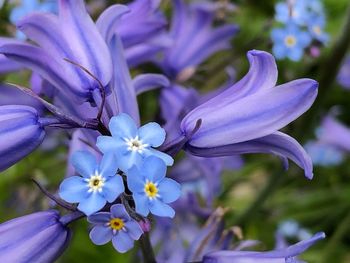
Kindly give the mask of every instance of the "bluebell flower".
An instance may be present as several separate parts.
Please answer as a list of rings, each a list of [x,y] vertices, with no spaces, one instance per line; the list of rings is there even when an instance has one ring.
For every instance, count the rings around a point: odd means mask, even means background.
[[[190,136],[199,120],[203,120],[201,125],[196,133],[190,137],[184,149],[197,156],[208,157],[228,156],[238,154],[264,152],[265,153],[273,153],[292,160],[305,170],[305,176],[310,179],[313,177],[311,159],[296,140],[278,130],[297,118],[311,106],[317,95],[318,83],[310,79],[299,79],[276,87],[277,77],[277,68],[275,60],[271,54],[261,51],[254,50],[247,53],[250,64],[249,72],[239,81],[209,100],[196,107],[183,118],[181,124],[181,130],[183,134]]]
[[[102,245],[107,243],[112,240],[112,243],[114,247],[118,252],[123,253],[131,249],[134,244],[134,240],[138,240],[141,236],[143,232],[139,224],[133,219],[129,216],[123,205],[119,204],[115,204],[110,208],[110,212],[100,212],[95,214],[88,217],[88,221],[94,225],[90,233],[90,238],[94,244],[98,245]]]
[[[206,59],[218,51],[230,48],[230,41],[234,35],[238,32],[238,28],[235,24],[230,24],[217,27],[213,27],[215,13],[220,7],[219,3],[211,1],[199,1],[192,3],[186,4],[184,0],[172,0],[174,9],[170,31],[170,36],[173,42],[164,52],[164,56],[158,63],[168,77],[174,80],[184,81],[190,77],[195,71],[196,67]]]
[[[300,242],[286,248],[265,252],[249,251],[230,251],[226,250],[209,253],[203,258],[203,263],[229,263],[234,262],[241,263],[239,262],[250,263],[257,263],[274,262],[278,263],[291,262],[298,262],[296,257],[301,254],[317,242],[325,238],[325,233],[319,232],[307,240],[300,241]]]
[[[71,233],[64,223],[60,222],[60,217],[58,211],[50,210],[51,211],[39,212],[13,219],[4,223],[0,224],[0,262],[35,262],[42,263],[53,262],[59,258],[66,248],[71,238]]]
[[[271,37],[274,43],[273,52],[274,56],[278,59],[288,58],[294,61],[299,61],[302,57],[305,49],[311,42],[311,37],[309,33],[300,29],[293,23],[288,23],[285,28],[277,28],[273,29],[271,33]]]
[[[50,12],[53,13],[57,12],[57,1],[53,0],[46,0],[42,1],[38,0],[22,0],[24,1],[20,1],[20,5],[17,6],[12,9],[9,19],[10,19],[11,23],[16,24],[21,19],[27,15],[36,11],[46,12]],[[18,31],[16,33],[16,37],[19,39],[25,39],[26,37],[22,32]]]
[[[174,217],[175,211],[167,204],[175,201],[181,196],[181,187],[177,182],[169,178],[165,178],[166,174],[166,165],[162,160],[153,156],[151,156],[146,158],[140,167],[134,166],[127,172],[127,180],[129,189],[132,191],[136,207],[136,212],[146,217],[150,212],[155,215],[167,217]]]
[[[296,0],[294,1],[286,1],[277,3],[275,7],[275,19],[280,22],[286,24],[290,22],[292,22],[299,25],[305,25],[307,22],[308,15],[306,2],[309,0]]]
[[[346,89],[350,89],[350,56],[347,56],[344,61],[339,72],[337,76],[337,81],[340,85]]]
[[[137,127],[134,120],[126,114],[123,113],[110,119],[109,127],[113,136],[98,136],[96,146],[104,153],[114,153],[117,157],[120,164],[120,169],[126,172],[131,166],[135,165],[140,166],[143,162],[145,157],[150,156],[156,156],[160,158],[168,165],[172,165],[173,161],[172,157],[153,148],[161,145],[165,139],[165,130],[160,127],[159,124],[152,122],[138,128]]]
[[[71,162],[76,170],[82,177],[78,176],[73,176],[65,179],[60,185],[59,194],[61,198],[70,203],[79,203],[77,208],[88,216],[98,211],[104,207],[107,202],[113,202],[124,190],[124,184],[121,176],[117,174],[118,167],[118,163],[112,154],[105,154],[102,159],[100,165],[98,165],[95,156],[88,152],[81,151],[73,154]]]

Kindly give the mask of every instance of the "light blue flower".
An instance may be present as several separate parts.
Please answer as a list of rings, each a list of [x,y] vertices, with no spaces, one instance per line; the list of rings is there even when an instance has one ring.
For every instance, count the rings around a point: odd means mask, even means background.
[[[125,172],[134,165],[140,166],[145,157],[154,155],[160,158],[168,165],[172,165],[173,161],[172,157],[153,148],[154,147],[159,147],[164,141],[166,136],[165,131],[159,124],[152,122],[145,125],[139,128],[136,127],[135,121],[128,115],[123,113],[115,116],[110,120],[109,126],[112,136],[99,136],[97,139],[97,147],[104,153],[111,152],[115,154],[120,164],[119,168]]]
[[[104,207],[107,202],[111,203],[124,191],[124,187],[122,177],[117,174],[118,164],[113,154],[107,154],[103,156],[100,165],[98,165],[95,157],[91,153],[84,151],[75,152],[72,157],[71,162],[75,169],[82,177],[78,176],[73,176],[66,179],[60,184],[59,194],[61,198],[70,203],[79,203],[77,208],[88,216],[98,211]]]
[[[326,21],[324,16],[315,16],[311,18],[310,17],[310,21],[308,24],[308,28],[310,33],[313,38],[319,41],[324,44],[328,42],[329,38],[329,36],[328,34],[324,32],[324,29]]]
[[[55,0],[48,0],[44,1],[36,0],[24,0],[19,2],[21,3],[21,4],[12,9],[11,13],[9,18],[12,24],[16,25],[18,21],[27,15],[31,13],[36,11],[47,12],[56,13],[58,8],[57,4]],[[16,37],[19,39],[25,39],[26,37],[22,32],[18,31],[16,31]]]
[[[139,224],[129,216],[123,205],[119,204],[116,204],[111,207],[110,212],[100,212],[95,214],[88,217],[89,222],[95,225],[92,229],[90,233],[90,238],[94,244],[98,245],[102,245],[107,243],[112,240],[112,243],[114,247],[118,252],[123,253],[131,249],[134,244],[134,240],[138,240],[141,236],[143,232]]]
[[[297,0],[292,4],[288,4],[287,1],[277,3],[275,7],[275,13],[276,11],[275,18],[276,20],[282,23],[286,23],[293,22],[299,25],[305,25],[307,21],[308,15],[306,1],[304,0]]]
[[[166,165],[162,160],[153,156],[151,156],[146,158],[140,168],[134,166],[128,171],[127,176],[128,187],[132,191],[137,213],[146,216],[151,212],[152,214],[165,217],[174,217],[175,211],[167,204],[175,201],[181,196],[181,186],[175,181],[165,177],[166,173]]]
[[[279,28],[273,29],[271,33],[271,37],[274,43],[273,50],[274,55],[278,59],[288,58],[294,61],[299,61],[302,57],[305,49],[311,42],[311,37],[308,32],[301,30],[293,23],[288,23],[285,28]]]

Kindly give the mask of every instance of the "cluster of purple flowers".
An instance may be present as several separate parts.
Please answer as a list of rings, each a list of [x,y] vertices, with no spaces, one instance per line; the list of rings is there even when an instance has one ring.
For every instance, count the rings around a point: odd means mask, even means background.
[[[275,17],[276,21],[282,23],[283,27],[274,28],[271,33],[271,38],[273,42],[273,53],[277,59],[281,59],[288,58],[294,61],[299,61],[303,56],[305,49],[313,45],[310,50],[313,56],[317,56],[319,52],[317,52],[318,48],[317,46],[321,44],[323,45],[327,43],[329,38],[328,34],[324,32],[324,29],[326,22],[325,14],[321,0],[285,0],[287,1],[277,3],[275,7],[276,12]]]
[[[70,212],[60,218],[57,211],[40,212],[0,224],[0,260],[17,256],[32,262],[51,262],[59,256],[68,244],[70,235],[68,224],[85,216],[93,226],[89,236],[94,244],[101,245],[111,241],[116,250],[122,253],[132,248],[135,240],[140,239],[150,228],[148,217],[152,214],[156,216],[157,228],[169,227],[160,234],[177,231],[176,225],[170,221],[177,213],[177,220],[187,220],[186,216],[199,215],[210,220],[202,230],[194,225],[195,231],[188,250],[183,245],[176,246],[176,261],[229,262],[293,262],[294,258],[325,235],[320,233],[291,247],[267,252],[240,251],[246,244],[231,250],[232,234],[223,233],[222,220],[213,207],[213,201],[220,190],[219,176],[224,169],[236,169],[243,162],[238,155],[249,153],[271,153],[294,162],[305,171],[306,178],[313,179],[312,159],[295,139],[279,131],[310,108],[317,95],[318,83],[311,79],[299,79],[277,86],[278,71],[274,57],[265,51],[251,50],[247,55],[250,66],[248,73],[238,82],[229,81],[217,90],[207,94],[200,94],[193,88],[187,87],[186,81],[194,75],[198,66],[217,51],[230,48],[230,40],[237,32],[237,26],[231,24],[215,26],[215,12],[222,7],[219,3],[208,1],[186,3],[182,0],[173,0],[173,14],[169,31],[167,28],[167,20],[159,8],[160,0],[136,0],[128,5],[112,5],[93,21],[87,11],[83,0],[58,0],[58,14],[33,13],[18,21],[17,26],[31,42],[25,42],[10,38],[0,38],[0,73],[6,73],[24,67],[32,71],[32,89],[17,86],[20,92],[15,103],[4,99],[0,104],[0,146],[0,171],[5,170],[35,150],[49,134],[48,129],[70,130],[69,154],[66,177],[60,185],[57,197],[43,190],[51,199]],[[141,126],[137,95],[161,87],[159,102],[161,110],[161,124],[150,122]],[[163,74],[142,74],[132,78],[129,70],[145,62],[153,62]],[[164,251],[174,244],[170,241],[163,245],[158,255],[159,261],[171,262]],[[205,206],[199,206],[197,198],[198,184],[204,184],[207,190],[200,193],[205,199]],[[174,163],[180,151],[185,151],[183,159]],[[30,225],[21,232],[17,229],[18,224]],[[211,239],[207,248],[203,250],[203,241]],[[217,243],[218,237],[225,237],[221,244]],[[167,167],[174,165],[167,176]],[[182,183],[184,191],[181,197],[181,187]]]
[[[350,151],[350,129],[343,124],[334,117],[332,113],[330,113],[325,117],[324,117],[320,126],[316,131],[316,135],[317,139],[309,142],[305,145],[305,148],[310,155],[314,164],[321,166],[330,166],[339,164],[343,161],[345,157],[344,155]]]

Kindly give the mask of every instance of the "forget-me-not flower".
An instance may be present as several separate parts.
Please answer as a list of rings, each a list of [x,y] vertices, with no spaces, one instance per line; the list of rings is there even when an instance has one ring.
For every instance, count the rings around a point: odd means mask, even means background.
[[[138,128],[137,127],[135,121],[128,115],[123,113],[110,119],[109,126],[112,136],[99,136],[97,139],[97,147],[104,153],[112,152],[117,156],[120,166],[119,168],[125,172],[134,165],[141,165],[145,157],[153,155],[160,158],[168,165],[172,165],[173,161],[172,157],[153,148],[154,147],[158,147],[165,141],[165,131],[159,124],[152,122]]]
[[[59,193],[60,197],[66,201],[72,203],[79,203],[77,208],[88,216],[98,211],[104,207],[107,202],[113,202],[124,191],[124,187],[122,177],[117,174],[118,165],[113,154],[105,154],[102,159],[100,165],[98,165],[95,156],[88,152],[83,151],[79,151],[72,155],[71,161],[75,169],[83,177],[77,176],[73,176],[66,179],[61,183]]]
[[[119,204],[116,204],[111,207],[110,212],[100,212],[95,214],[88,217],[88,221],[94,225],[90,233],[90,238],[94,244],[98,245],[102,245],[107,243],[112,240],[112,243],[114,247],[118,252],[123,253],[131,249],[134,244],[134,240],[138,240],[141,236],[143,232],[139,224],[129,216],[123,205]]]
[[[293,23],[289,23],[285,28],[277,28],[273,29],[271,33],[271,37],[274,43],[273,50],[274,55],[278,59],[288,58],[294,61],[299,61],[302,57],[304,50],[311,42],[311,38],[308,32],[301,30]]]
[[[323,16],[314,16],[316,17],[312,17],[312,18],[308,24],[309,31],[312,37],[317,40],[324,44],[328,42],[329,38],[329,36],[328,34],[324,32],[325,22],[325,17]]]
[[[275,19],[280,22],[285,23],[293,22],[299,25],[304,25],[306,24],[307,12],[307,7],[306,2],[308,1],[300,0],[295,0],[294,3],[289,3],[286,1],[277,3],[275,7],[276,14],[275,15]]]
[[[136,212],[146,217],[150,212],[155,215],[167,217],[174,217],[175,211],[167,204],[175,201],[181,196],[181,186],[175,181],[165,177],[166,173],[166,165],[162,160],[154,156],[150,156],[145,159],[141,167],[133,166],[128,172],[127,177],[128,187],[132,192],[136,207]]]

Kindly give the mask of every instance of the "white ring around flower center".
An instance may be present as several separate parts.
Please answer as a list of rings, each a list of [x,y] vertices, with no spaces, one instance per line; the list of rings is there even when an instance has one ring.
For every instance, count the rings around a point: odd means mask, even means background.
[[[90,178],[84,180],[87,182],[88,190],[89,194],[91,192],[102,192],[104,184],[105,184],[105,179],[102,175],[97,172],[99,171],[95,171],[95,174],[91,175]]]
[[[127,149],[130,151],[136,151],[140,153],[142,153],[145,148],[148,147],[148,144],[144,144],[139,138],[137,135],[135,138],[124,138],[125,141],[128,147]]]

